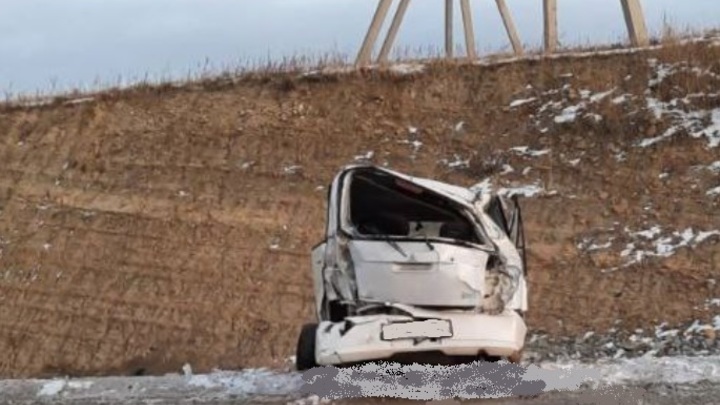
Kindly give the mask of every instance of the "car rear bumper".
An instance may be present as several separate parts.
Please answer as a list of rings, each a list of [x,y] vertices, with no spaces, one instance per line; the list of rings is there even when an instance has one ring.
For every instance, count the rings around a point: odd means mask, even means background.
[[[527,328],[521,316],[513,310],[497,316],[478,314],[435,312],[430,319],[446,319],[451,323],[452,336],[433,339],[411,339],[383,340],[382,335],[383,325],[396,322],[419,321],[418,317],[381,315],[351,318],[353,326],[346,330],[347,322],[323,322],[319,325],[316,343],[316,360],[319,365],[337,365],[389,359],[397,355],[428,352],[438,352],[450,357],[479,356],[510,357],[520,352],[524,346]],[[422,318],[428,320],[428,313],[424,311]]]

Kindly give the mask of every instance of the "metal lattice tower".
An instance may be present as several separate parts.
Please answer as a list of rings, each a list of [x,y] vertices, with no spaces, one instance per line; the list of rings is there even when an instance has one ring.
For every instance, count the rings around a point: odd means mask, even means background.
[[[640,0],[620,0],[631,43],[635,46],[647,46],[650,42]],[[356,65],[363,66],[372,64],[372,55],[382,27],[394,0],[380,0],[356,61]],[[543,0],[544,28],[544,46],[547,53],[556,52],[558,40],[557,0]],[[400,1],[377,59],[377,63],[386,63],[411,0],[398,0]],[[473,19],[469,0],[459,0],[461,9],[467,59],[477,59]],[[522,55],[524,50],[510,11],[505,0],[495,0],[507,34],[515,54]],[[455,0],[445,0],[445,42],[446,58],[454,58],[454,43],[453,34],[454,6]]]

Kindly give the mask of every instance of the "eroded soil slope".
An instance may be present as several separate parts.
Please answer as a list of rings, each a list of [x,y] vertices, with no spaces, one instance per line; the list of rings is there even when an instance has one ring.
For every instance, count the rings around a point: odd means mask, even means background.
[[[649,53],[475,67],[428,66],[423,73],[411,75],[374,74],[327,77],[274,76],[107,93],[81,103],[30,108],[4,108],[0,114],[0,355],[0,377],[23,377],[58,373],[91,374],[176,371],[187,361],[197,370],[276,365],[293,353],[298,327],[313,317],[309,249],[323,237],[325,187],[339,167],[362,158],[411,173],[470,186],[492,175],[493,183],[522,191],[530,250],[531,328],[558,335],[581,334],[617,326],[631,328],[713,317],[720,256],[720,189],[720,140],[720,47],[713,42],[673,46]]]

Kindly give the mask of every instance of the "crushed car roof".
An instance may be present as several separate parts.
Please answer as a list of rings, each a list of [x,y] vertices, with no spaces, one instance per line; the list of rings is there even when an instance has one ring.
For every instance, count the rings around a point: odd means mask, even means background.
[[[344,172],[359,169],[371,169],[384,172],[392,175],[396,177],[430,190],[434,191],[446,197],[467,205],[472,205],[479,197],[478,193],[468,188],[463,187],[425,178],[415,177],[385,168],[370,164],[356,164],[347,166],[343,170]]]

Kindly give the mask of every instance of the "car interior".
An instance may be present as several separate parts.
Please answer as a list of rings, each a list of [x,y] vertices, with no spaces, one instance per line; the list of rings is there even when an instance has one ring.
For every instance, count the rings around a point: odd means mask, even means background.
[[[451,201],[444,197],[388,174],[376,171],[358,171],[353,175],[350,187],[350,217],[352,224],[361,235],[370,237],[383,236],[418,238],[442,238],[480,244],[482,241],[472,222],[462,214],[459,208]]]

